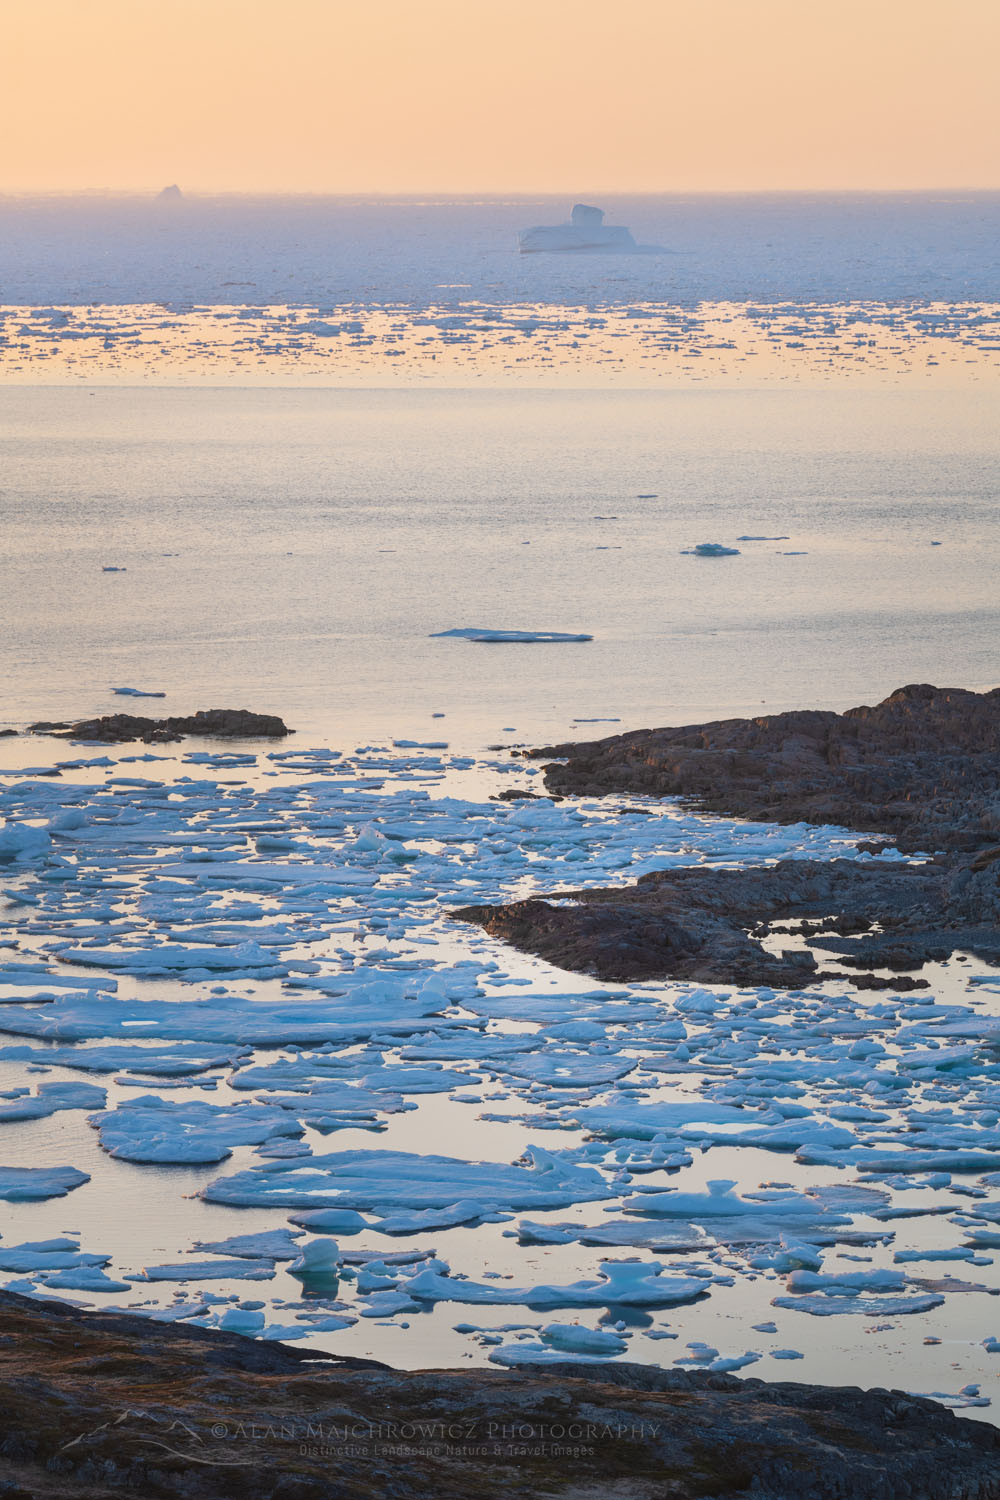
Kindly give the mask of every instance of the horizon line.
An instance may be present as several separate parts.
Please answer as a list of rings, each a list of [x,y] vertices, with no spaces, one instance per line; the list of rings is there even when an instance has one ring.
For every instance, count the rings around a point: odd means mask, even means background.
[[[864,196],[999,195],[1000,182],[993,186],[944,184],[917,187],[844,185],[835,187],[797,186],[775,187],[634,188],[588,187],[577,192],[565,187],[529,189],[512,188],[451,190],[432,188],[405,190],[373,187],[362,189],[306,188],[181,188],[177,182],[155,187],[0,187],[0,198],[136,198],[156,200],[170,188],[179,187],[180,201],[211,198],[284,198],[389,199],[405,202],[480,200],[495,201],[560,197],[570,199],[586,197],[703,197]]]

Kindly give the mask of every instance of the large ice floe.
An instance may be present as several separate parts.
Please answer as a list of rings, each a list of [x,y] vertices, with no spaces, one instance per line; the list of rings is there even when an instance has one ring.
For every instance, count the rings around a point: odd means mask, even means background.
[[[981,1330],[1000,1284],[1000,979],[956,959],[919,996],[857,990],[849,975],[790,991],[674,983],[600,984],[512,952],[450,915],[461,906],[570,887],[615,885],[686,864],[735,867],[854,854],[858,835],[843,829],[741,823],[635,798],[549,800],[530,761],[474,758],[429,738],[358,747],[101,754],[1,779],[0,1193],[18,1228],[0,1243],[0,1280],[25,1292],[227,1329],[412,1364],[623,1358],[740,1371],[767,1357],[801,1360],[804,1378],[950,1390],[954,1363],[989,1394],[1000,1372]],[[563,637],[465,630],[471,639]],[[458,1305],[476,1306],[476,1325],[456,1323]]]
[[[537,631],[513,629],[497,629],[474,627],[460,627],[433,633],[434,638],[458,638],[481,643],[504,644],[558,643],[587,642],[593,639],[592,635],[549,631]]]

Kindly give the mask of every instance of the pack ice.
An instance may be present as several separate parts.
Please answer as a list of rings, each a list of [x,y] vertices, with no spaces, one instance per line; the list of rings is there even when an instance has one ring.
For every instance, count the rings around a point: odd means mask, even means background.
[[[1000,1111],[996,975],[970,971],[937,998],[857,991],[849,977],[786,993],[685,984],[600,985],[517,955],[449,916],[454,907],[555,889],[620,883],[691,863],[737,867],[853,853],[858,836],[845,829],[741,823],[639,798],[490,800],[504,788],[529,789],[536,768],[521,760],[474,760],[419,732],[382,744],[235,752],[182,746],[137,767],[120,752],[0,779],[0,856],[4,871],[0,965],[0,1131],[5,1147],[0,1192],[27,1219],[55,1196],[100,1203],[113,1251],[97,1256],[23,1225],[0,1267],[30,1290],[102,1304],[128,1286],[140,1311],[350,1352],[378,1322],[407,1323],[431,1363],[448,1306],[596,1309],[619,1333],[533,1324],[524,1338],[475,1345],[476,1358],[581,1357],[658,1361],[676,1333],[735,1371],[755,1359],[754,1340],[720,1324],[738,1298],[750,1328],[775,1318],[775,1358],[792,1357],[801,1316],[898,1319],[899,1340],[956,1295],[973,1304],[998,1286]],[[153,1250],[128,1252],[137,1181],[155,1188],[164,1207]],[[932,1274],[952,1259],[983,1282]],[[857,1340],[858,1380],[874,1343]]]

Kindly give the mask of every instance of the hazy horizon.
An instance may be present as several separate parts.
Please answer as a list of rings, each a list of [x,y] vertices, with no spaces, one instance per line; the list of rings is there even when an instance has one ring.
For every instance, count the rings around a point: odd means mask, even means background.
[[[271,188],[243,189],[223,186],[188,188],[180,181],[133,187],[42,188],[0,189],[0,199],[100,199],[155,200],[167,189],[178,187],[182,199],[199,200],[226,198],[260,200],[287,198],[333,200],[358,204],[387,202],[429,207],[481,202],[495,204],[547,203],[556,198],[570,205],[590,198],[606,201],[643,199],[816,198],[826,199],[860,197],[936,198],[945,195],[988,198],[1000,196],[1000,184],[991,188],[946,183],[916,188],[868,186],[753,188],[634,189],[560,186],[451,191],[430,186],[401,192],[375,188],[352,190]]]
[[[994,58],[1000,50],[1000,9],[990,0],[883,0],[814,0],[703,1],[695,12],[680,0],[620,0],[612,15],[600,0],[510,0],[501,8],[448,0],[366,0],[289,0],[280,10],[269,0],[174,0],[168,11],[123,0],[12,0],[5,30],[7,67],[0,122],[5,140],[16,143],[0,169],[0,193],[137,192],[176,182],[190,193],[381,195],[557,192],[567,183],[597,183],[588,193],[690,192],[1000,190]]]

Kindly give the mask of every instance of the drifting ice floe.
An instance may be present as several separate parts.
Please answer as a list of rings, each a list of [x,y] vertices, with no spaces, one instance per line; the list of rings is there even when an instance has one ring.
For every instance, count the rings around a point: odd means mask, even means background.
[[[228,1157],[236,1145],[261,1143],[277,1136],[300,1136],[302,1127],[282,1109],[248,1103],[227,1107],[198,1102],[173,1103],[149,1094],[120,1104],[116,1109],[90,1116],[90,1123],[97,1128],[102,1146],[112,1156],[136,1162],[189,1163],[216,1163]]]
[[[476,642],[495,643],[540,643],[585,642],[592,641],[594,637],[588,634],[571,634],[548,631],[501,630],[467,627],[432,633],[432,638],[460,638]]]
[[[174,1078],[195,1074],[215,1068],[234,1064],[240,1054],[238,1048],[223,1048],[182,1042],[167,1050],[126,1045],[109,1045],[90,1048],[72,1047],[50,1047],[45,1050],[44,1059],[46,1065],[100,1073],[111,1073],[130,1069],[142,1074]],[[39,1049],[29,1046],[0,1047],[0,1062],[39,1062]]]
[[[89,1174],[68,1166],[47,1168],[0,1167],[0,1199],[14,1202],[39,1200],[65,1195],[73,1189],[90,1180]]]
[[[39,1085],[35,1097],[26,1094],[16,1099],[0,1103],[0,1123],[40,1119],[63,1110],[102,1108],[106,1100],[106,1091],[96,1086],[83,1083],[44,1083]]]
[[[202,1193],[208,1201],[250,1206],[374,1209],[394,1207],[412,1209],[444,1208],[488,1185],[490,1201],[506,1209],[553,1208],[610,1197],[612,1190],[600,1173],[589,1167],[579,1167],[537,1147],[528,1147],[526,1166],[476,1163],[453,1158],[388,1151],[351,1151],[258,1167],[209,1183]]]
[[[77,1240],[62,1237],[36,1242],[29,1242],[7,1247],[0,1247],[0,1270],[19,1273],[100,1267],[105,1266],[112,1258],[110,1254],[103,1255],[80,1252]]]
[[[491,1362],[509,1367],[521,1364],[565,1363],[568,1358],[599,1361],[611,1359],[625,1352],[628,1346],[624,1338],[613,1330],[592,1330],[576,1324],[551,1324],[540,1331],[540,1340],[523,1340],[493,1349],[488,1357]]]
[[[199,1260],[193,1258],[185,1262],[147,1266],[133,1279],[137,1281],[179,1281],[214,1279],[237,1280],[270,1280],[275,1276],[274,1266],[242,1258],[237,1259]]]
[[[199,1242],[192,1248],[222,1256],[256,1259],[283,1260],[294,1260],[302,1251],[296,1240],[301,1236],[301,1231],[294,1233],[286,1229],[239,1235],[234,1235],[219,1242]]]
[[[682,549],[682,555],[693,555],[701,557],[716,557],[740,555],[739,549],[725,546],[719,543],[700,543],[689,549]]]
[[[395,1295],[403,1295],[415,1306],[442,1301],[476,1305],[522,1305],[534,1308],[618,1307],[651,1308],[675,1306],[700,1299],[707,1294],[706,1280],[698,1277],[663,1275],[664,1267],[660,1262],[602,1262],[598,1277],[560,1285],[508,1286],[495,1282],[479,1282],[451,1276],[437,1264],[431,1263],[401,1281],[391,1278],[399,1289]],[[381,1295],[382,1288],[372,1283],[372,1290]],[[377,1278],[383,1285],[386,1278]]]
[[[888,1317],[926,1312],[939,1306],[945,1301],[942,1295],[917,1295],[906,1297],[856,1295],[831,1298],[819,1294],[794,1297],[775,1297],[772,1306],[803,1312],[822,1317],[845,1314],[873,1317]]]

